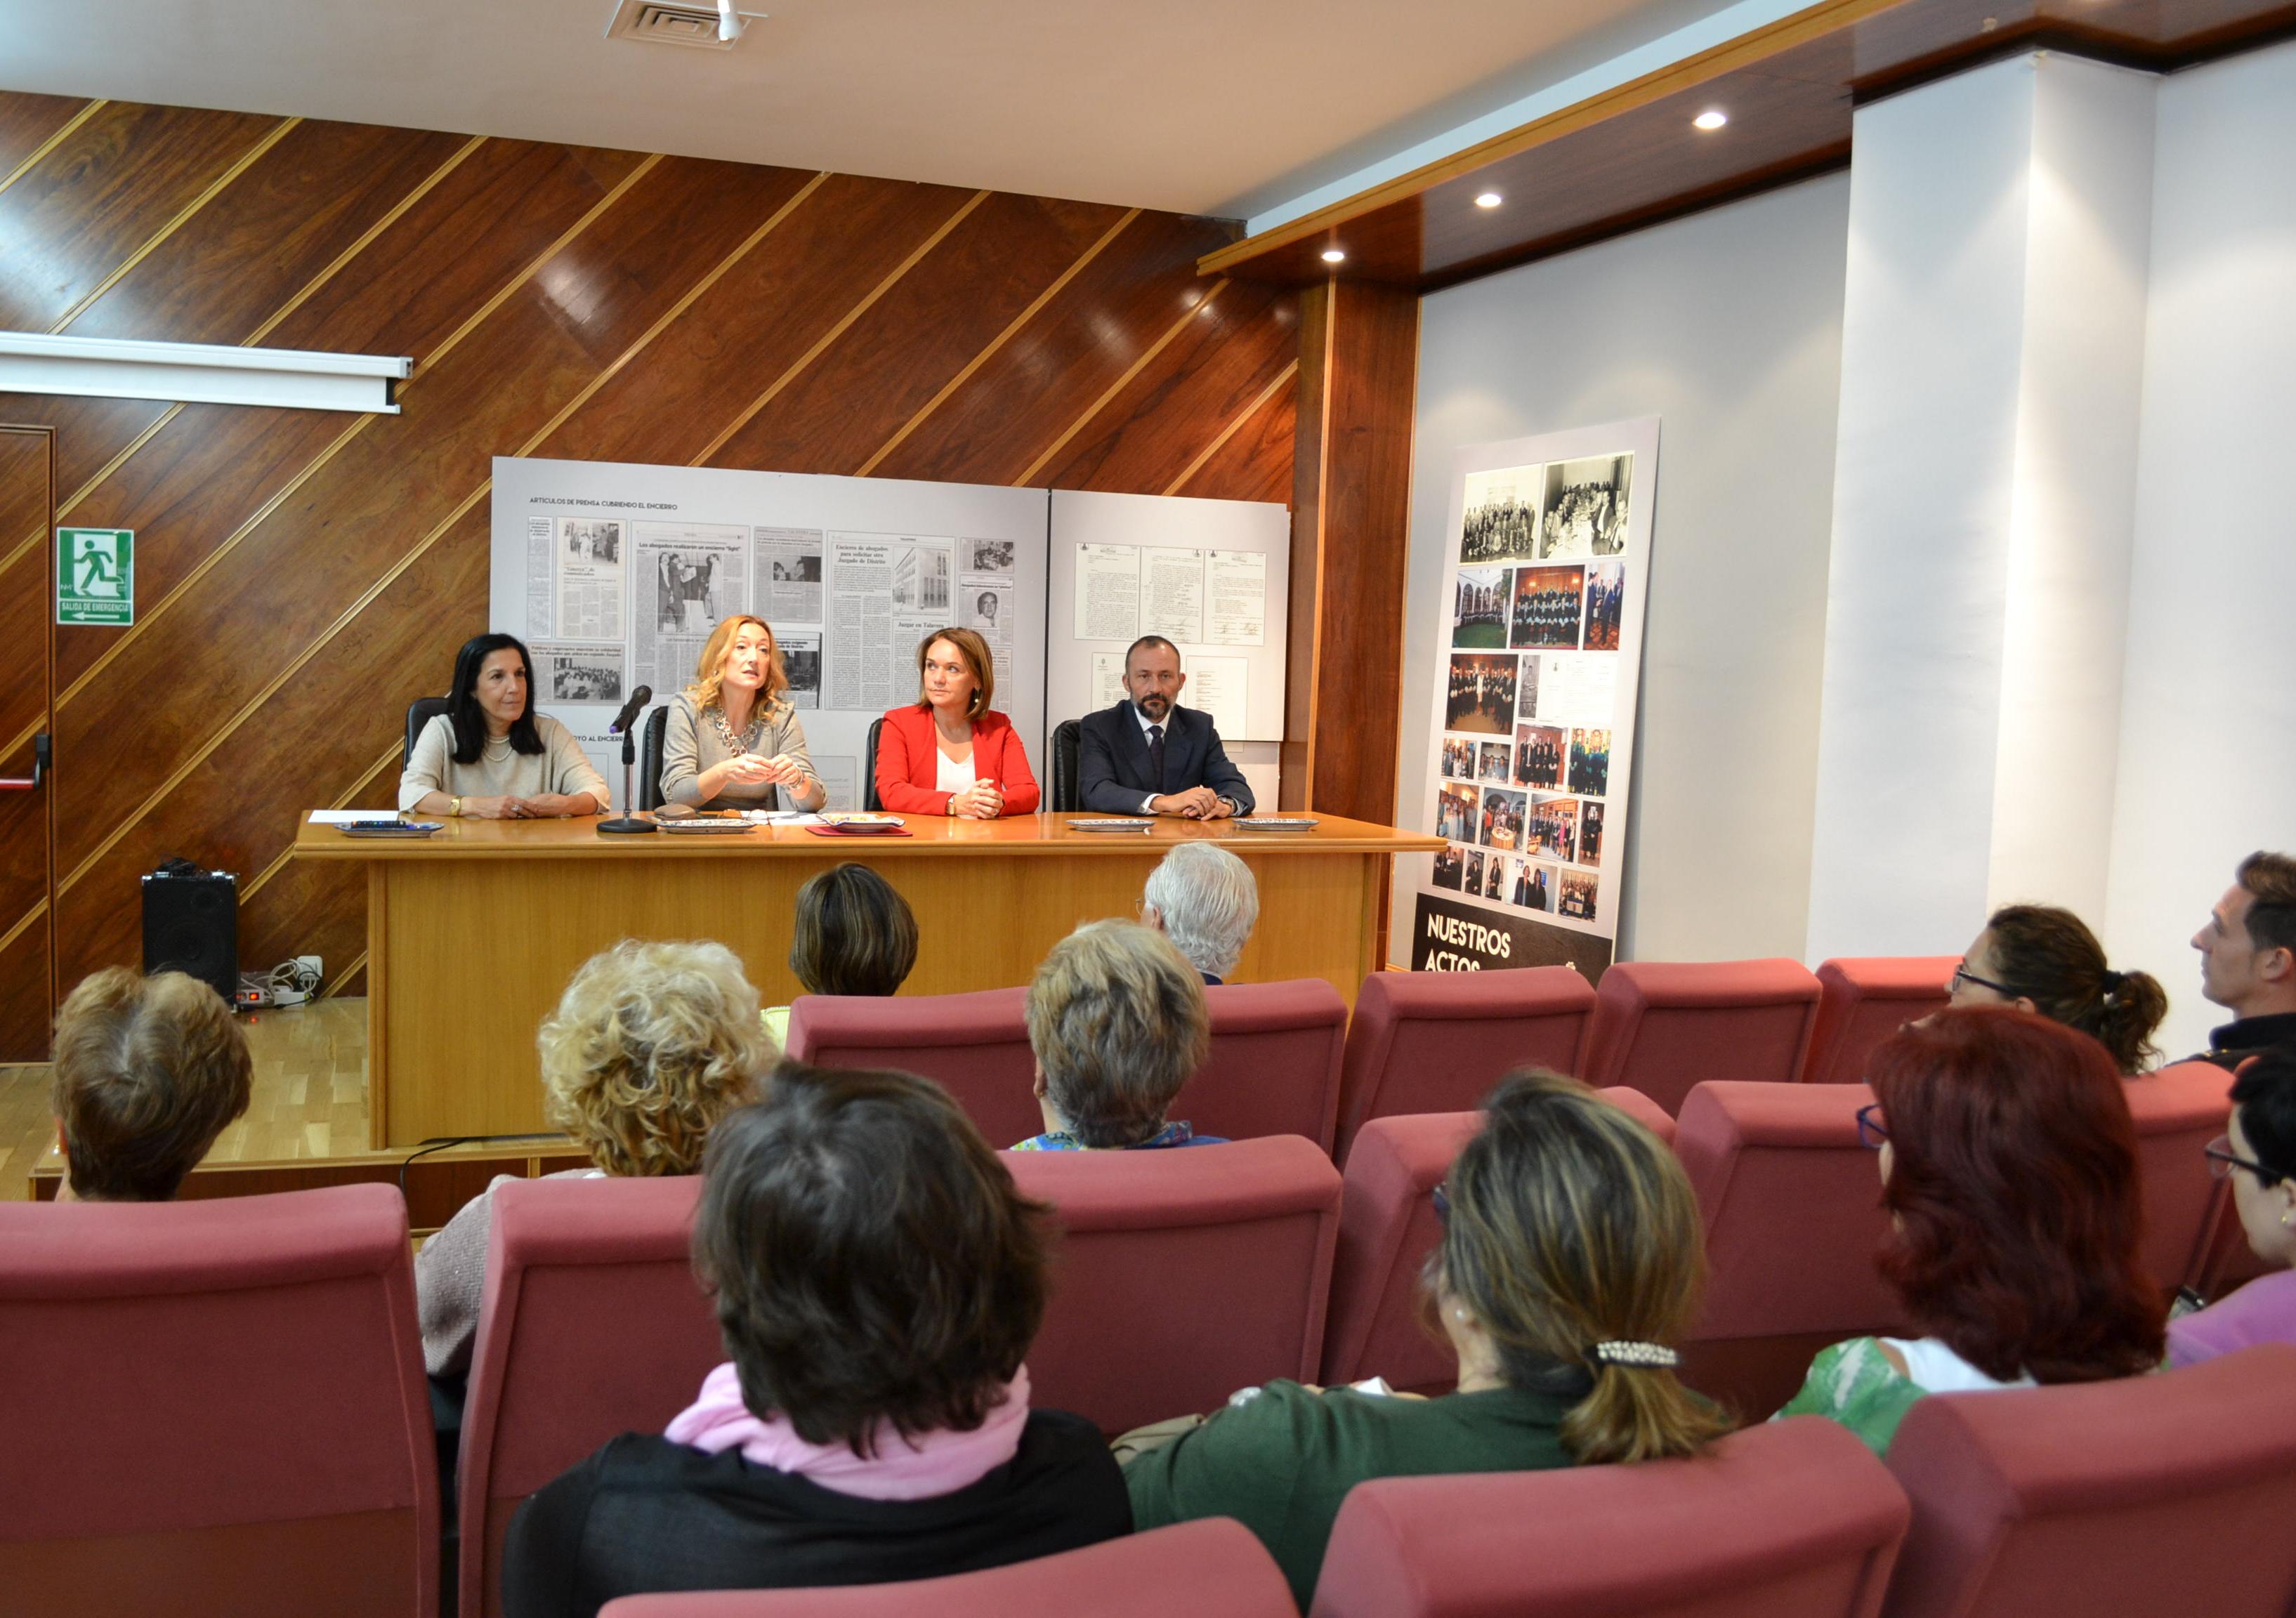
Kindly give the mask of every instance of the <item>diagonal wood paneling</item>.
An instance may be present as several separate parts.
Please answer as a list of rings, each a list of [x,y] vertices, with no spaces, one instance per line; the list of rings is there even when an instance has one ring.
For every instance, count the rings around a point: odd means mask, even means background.
[[[0,789],[0,1063],[45,1053],[49,1013],[46,793]],[[35,731],[45,715],[47,693],[44,558],[32,588],[0,596],[0,732]],[[29,527],[45,529],[49,499],[49,436],[43,433],[0,429],[0,534]],[[21,779],[30,775],[33,756],[29,736],[0,755],[0,776]],[[0,422],[13,420],[13,400],[0,399]]]
[[[392,801],[404,705],[443,685],[455,646],[486,625],[491,457],[518,454],[1011,482],[1033,466],[1098,486],[1282,498],[1290,479],[1292,304],[1258,289],[1185,325],[1207,290],[1192,262],[1228,234],[1218,224],[1077,203],[830,175],[345,125],[0,94],[0,176],[54,141],[0,198],[0,224],[28,241],[39,274],[0,274],[0,319],[50,323],[98,288],[73,331],[411,355],[418,361],[395,418],[92,401],[20,400],[33,419],[57,423],[60,494],[78,496],[72,519],[139,530],[139,624],[130,632],[70,630],[60,638],[60,934],[64,980],[136,952],[135,878],[173,852],[242,873],[242,958],[255,964],[308,951],[327,957],[331,993],[360,988],[364,887],[283,858],[300,807]],[[36,595],[43,551],[0,532],[0,592]]]
[[[0,97],[0,191],[5,191],[55,144],[102,110],[103,102],[70,97],[21,94]]]

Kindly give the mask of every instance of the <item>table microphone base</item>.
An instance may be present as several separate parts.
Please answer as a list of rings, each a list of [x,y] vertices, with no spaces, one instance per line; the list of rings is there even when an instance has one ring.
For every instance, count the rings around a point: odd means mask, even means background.
[[[654,821],[628,815],[599,821],[595,829],[601,835],[654,833],[660,829]]]

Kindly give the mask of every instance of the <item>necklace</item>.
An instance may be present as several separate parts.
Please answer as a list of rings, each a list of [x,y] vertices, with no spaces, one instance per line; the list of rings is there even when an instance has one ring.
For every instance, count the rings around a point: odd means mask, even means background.
[[[713,706],[709,711],[716,730],[729,748],[737,756],[753,752],[761,732],[764,716],[761,712],[753,715],[750,723],[739,736],[731,728],[721,707]]]

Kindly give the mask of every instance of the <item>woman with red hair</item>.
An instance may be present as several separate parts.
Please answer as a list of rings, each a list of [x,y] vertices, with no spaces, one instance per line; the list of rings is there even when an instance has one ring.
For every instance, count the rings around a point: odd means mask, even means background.
[[[1949,1009],[1902,1030],[1877,1050],[1868,1071],[1876,1102],[1859,1112],[1860,1138],[1877,1151],[1890,1229],[1876,1258],[1882,1276],[1923,1336],[1855,1339],[1822,1351],[1784,1414],[1820,1413],[1849,1426],[1877,1453],[1885,1452],[1904,1414],[1922,1394],[2102,1380],[2146,1372],[2161,1363],[2166,1311],[2139,1264],[2140,1207],[2134,1127],[2115,1063],[2095,1041],[2031,1012],[1989,1007]]]

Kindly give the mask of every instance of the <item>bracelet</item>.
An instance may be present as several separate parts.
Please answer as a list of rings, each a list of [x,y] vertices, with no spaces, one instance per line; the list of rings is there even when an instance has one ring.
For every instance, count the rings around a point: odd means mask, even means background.
[[[459,818],[463,813],[463,798],[458,795],[451,798],[448,812],[449,817]]]

